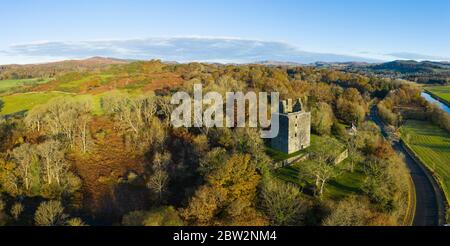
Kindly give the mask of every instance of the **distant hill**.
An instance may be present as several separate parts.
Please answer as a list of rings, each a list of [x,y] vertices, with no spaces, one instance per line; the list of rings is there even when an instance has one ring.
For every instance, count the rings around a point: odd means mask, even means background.
[[[397,60],[392,62],[380,63],[348,62],[346,63],[315,63],[314,66],[319,67],[330,68],[343,71],[360,73],[368,75],[375,75],[381,77],[403,79],[425,84],[450,84],[450,62],[445,62],[423,61],[419,62],[412,60]]]
[[[264,60],[266,61],[261,61],[252,63],[252,64],[256,64],[270,66],[300,66],[305,65],[300,63],[294,62],[277,61],[273,60]]]
[[[316,63],[312,64],[314,67],[323,68],[333,68],[335,69],[353,67],[365,67],[371,65],[371,63],[363,62],[341,62],[337,63],[323,62],[314,62]]]
[[[306,63],[291,62],[274,60],[264,60],[256,62],[250,63],[268,66],[286,66],[290,67],[297,66],[313,66],[319,68],[324,68],[350,72],[354,72],[369,75],[375,75],[381,77],[404,79],[426,84],[450,84],[450,62],[445,62],[423,61],[419,62],[412,60],[399,60],[383,63],[371,63],[359,61],[345,62],[318,62],[306,64]],[[92,72],[105,70],[114,65],[118,65],[129,64],[137,60],[128,60],[100,57],[92,57],[92,58],[81,60],[70,60],[40,64],[18,65],[0,65],[0,80],[13,79],[46,78],[52,78],[58,75],[73,72]],[[169,65],[179,64],[178,62],[172,61],[164,61],[163,63]]]
[[[399,60],[376,65],[370,66],[370,69],[376,70],[380,70],[396,72],[403,73],[424,73],[422,72],[428,73],[446,71],[450,71],[450,63],[426,61],[419,62],[412,60]]]
[[[40,64],[16,65],[15,64],[9,65],[0,65],[0,79],[25,79],[39,77],[52,77],[57,74],[71,72],[77,72],[92,71],[105,68],[113,65],[122,64],[126,64],[130,61],[112,58],[96,57],[91,58],[82,60],[70,60]]]

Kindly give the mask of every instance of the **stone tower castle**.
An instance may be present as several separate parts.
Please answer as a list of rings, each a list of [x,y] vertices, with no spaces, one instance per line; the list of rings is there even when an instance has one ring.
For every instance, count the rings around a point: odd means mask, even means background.
[[[310,146],[311,117],[311,112],[306,112],[300,99],[293,101],[292,99],[288,99],[279,102],[279,123],[280,127],[278,136],[271,140],[271,147],[282,152],[289,154],[299,151]]]

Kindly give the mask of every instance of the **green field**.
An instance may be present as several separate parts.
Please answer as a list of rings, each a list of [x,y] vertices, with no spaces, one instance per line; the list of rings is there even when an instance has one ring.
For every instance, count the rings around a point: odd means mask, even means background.
[[[437,86],[433,87],[426,87],[425,90],[434,96],[439,98],[448,105],[450,106],[450,86]]]
[[[103,84],[107,83],[109,79],[113,77],[112,75],[106,74],[101,74],[97,75],[93,75],[81,78],[82,79],[77,79],[65,81],[62,82],[58,85],[57,90],[61,91],[70,92],[79,92],[83,85],[89,82],[96,81],[101,84]]]
[[[95,115],[102,115],[103,113],[101,106],[101,98],[105,95],[113,92],[107,92],[99,94],[94,95],[88,94],[81,94],[77,95],[72,93],[53,91],[55,92],[41,92],[19,93],[15,94],[1,97],[0,98],[4,103],[4,107],[0,113],[0,115],[6,115],[24,111],[32,109],[34,106],[47,103],[50,99],[58,97],[65,96],[74,97],[80,99],[86,99],[91,100],[92,104],[92,113]]]
[[[46,103],[51,99],[60,96],[68,95],[60,92],[39,92],[37,93],[24,93],[16,94],[5,96],[0,98],[4,103],[4,107],[1,112],[2,115],[5,115],[23,111],[28,110],[32,108],[37,105]]]
[[[7,92],[7,91],[18,87],[31,86],[33,85],[46,83],[50,80],[48,79],[40,79],[34,78],[36,79],[29,79],[9,80],[0,80],[0,93]]]
[[[35,78],[33,79],[9,80],[0,80],[0,100],[4,102],[4,107],[0,110],[0,115],[7,115],[32,109],[34,106],[46,103],[53,98],[61,96],[70,96],[78,98],[87,98],[92,99],[94,116],[103,114],[100,104],[101,97],[112,92],[108,91],[94,95],[90,94],[83,94],[88,88],[108,84],[114,76],[114,74],[108,73],[91,74],[75,73],[69,73],[56,78],[57,86],[46,92],[29,92],[25,89],[32,86],[49,82],[50,79]],[[118,90],[133,96],[141,95],[142,93],[141,89],[144,85],[140,84],[139,85],[133,84],[132,86],[126,87]],[[145,80],[146,85],[150,82]]]
[[[403,140],[429,169],[431,169],[437,178],[444,191],[448,202],[450,199],[450,133],[447,132],[427,122],[419,121],[407,121],[407,123],[402,126],[401,131]]]

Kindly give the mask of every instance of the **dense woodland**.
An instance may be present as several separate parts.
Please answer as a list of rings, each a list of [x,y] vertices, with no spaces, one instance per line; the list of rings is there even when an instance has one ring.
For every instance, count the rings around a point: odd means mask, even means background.
[[[259,65],[165,64],[158,61],[128,63],[38,74],[14,70],[16,78],[43,76],[52,80],[48,83],[27,87],[26,91],[58,90],[62,83],[89,78],[71,93],[99,95],[101,109],[95,109],[95,102],[86,97],[60,97],[54,98],[23,113],[3,116],[0,125],[0,225],[293,225],[402,225],[407,207],[409,177],[404,163],[368,116],[377,102],[381,118],[393,125],[399,125],[407,117],[421,117],[449,130],[449,117],[419,98],[420,91],[412,85],[392,79],[310,67],[271,67]],[[313,150],[297,175],[297,179],[308,181],[309,185],[301,186],[277,178],[272,167],[274,160],[268,152],[258,130],[249,128],[172,128],[169,121],[172,106],[169,102],[171,94],[179,90],[191,92],[193,83],[202,83],[205,91],[278,91],[283,98],[302,98],[308,110],[312,111],[312,129],[314,134],[326,139],[322,148]],[[334,200],[323,195],[330,181],[345,171],[363,176],[363,181],[357,193]],[[344,165],[334,165],[333,150],[338,143],[347,147],[350,156]],[[347,129],[353,124],[357,126],[357,134],[349,135]]]
[[[450,118],[448,114],[442,110],[436,105],[428,103],[425,99],[420,96],[421,89],[415,86],[406,86],[406,85],[390,92],[383,100],[378,103],[378,114],[387,124],[394,126],[400,126],[404,121],[409,119],[427,121],[427,120],[445,130],[449,132],[450,130]]]
[[[423,61],[419,62],[412,60],[399,60],[378,64],[368,64],[348,63],[333,65],[332,66],[344,71],[360,73],[370,76],[377,76],[389,78],[402,79],[415,82],[421,84],[438,85],[446,85],[450,84],[450,63],[446,62]]]

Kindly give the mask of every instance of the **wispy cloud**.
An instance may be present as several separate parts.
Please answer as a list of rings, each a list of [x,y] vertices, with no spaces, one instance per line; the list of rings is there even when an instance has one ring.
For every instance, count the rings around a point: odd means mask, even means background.
[[[450,61],[450,57],[442,56],[435,56],[422,54],[405,52],[398,52],[394,53],[387,54],[387,55],[395,57],[396,57],[399,59],[405,59],[421,61],[423,60],[440,61]]]
[[[95,56],[101,56],[128,59],[159,59],[182,62],[199,61],[209,62],[242,63],[252,62],[265,60],[288,61],[302,63],[310,63],[318,61],[331,62],[358,61],[375,61],[374,59],[357,56],[319,53],[303,51],[292,45],[281,42],[256,40],[236,38],[220,37],[173,37],[169,38],[156,38],[121,40],[80,41],[78,42],[52,42],[48,41],[14,45],[3,51],[3,57],[14,60],[20,57],[27,57],[27,61],[31,60],[40,61],[41,58],[60,60],[61,59],[77,59]],[[12,62],[23,63],[17,60]]]
[[[119,40],[104,40],[69,42],[59,41],[43,41],[13,45],[6,50],[0,51],[0,63],[19,63],[42,62],[67,59],[81,59],[96,56],[112,57],[116,58],[145,60],[152,59],[160,59],[168,61],[188,62],[193,61],[229,63],[245,63],[268,60],[303,63],[324,62],[346,62],[350,61],[363,62],[375,62],[401,59],[424,60],[450,60],[450,58],[413,53],[401,52],[386,54],[376,54],[369,52],[361,52],[347,55],[321,53],[304,51],[290,44],[282,42],[223,37],[177,37]]]

